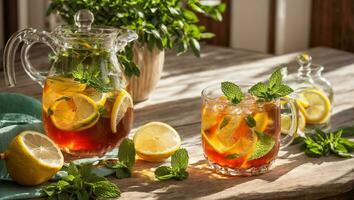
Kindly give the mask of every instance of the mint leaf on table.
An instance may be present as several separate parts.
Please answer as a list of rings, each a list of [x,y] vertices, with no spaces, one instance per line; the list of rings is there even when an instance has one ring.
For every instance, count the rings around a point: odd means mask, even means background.
[[[171,157],[171,167],[167,166],[162,166],[156,169],[155,172],[155,177],[159,180],[167,180],[171,179],[182,180],[188,178],[189,174],[186,170],[188,166],[188,162],[189,158],[187,150],[182,148],[182,149],[177,150]]]
[[[231,82],[222,82],[221,85],[221,89],[223,93],[229,101],[230,101],[235,104],[237,104],[241,102],[244,97],[244,93],[243,95],[241,88],[237,85]]]
[[[102,199],[111,198],[115,198],[120,196],[120,191],[118,187],[114,184],[104,177],[99,176],[93,173],[91,164],[84,164],[77,166],[71,162],[67,170],[68,175],[64,177],[60,180],[55,183],[45,187],[43,190],[50,200],[55,200],[59,199],[72,200],[81,199],[86,200],[99,198]]]
[[[266,83],[260,82],[256,84],[249,89],[249,93],[257,97],[266,101],[271,101],[280,97],[282,97],[290,94],[294,91],[293,90],[292,88],[284,84],[283,83],[282,76],[280,68],[279,68],[273,72],[270,77],[268,83]]]
[[[343,130],[339,130],[335,132],[327,133],[324,132],[318,129],[316,129],[316,133],[314,135],[305,137],[303,140],[304,142],[305,154],[310,157],[316,157],[327,156],[331,154],[338,155],[336,156],[348,158],[353,158],[354,156],[353,151],[354,153],[354,142],[342,137]]]
[[[112,165],[105,165],[109,168],[115,169],[116,171],[116,177],[119,179],[127,178],[131,176],[133,167],[135,163],[135,157],[136,153],[135,150],[134,143],[131,139],[125,138],[122,142],[119,147],[118,156],[118,162]]]

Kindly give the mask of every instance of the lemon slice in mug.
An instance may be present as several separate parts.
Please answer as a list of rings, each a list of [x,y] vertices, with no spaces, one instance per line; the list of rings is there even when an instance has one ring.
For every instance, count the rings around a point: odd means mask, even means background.
[[[86,88],[83,92],[83,94],[89,97],[95,102],[97,103],[95,104],[102,106],[104,105],[106,101],[108,96],[107,93],[103,93],[99,92],[93,88],[89,87],[90,88]]]
[[[62,154],[58,146],[54,143],[45,135],[37,132],[31,131],[24,131],[14,138],[10,143],[3,157],[5,160],[7,169],[12,179],[18,183],[22,185],[32,186],[40,184],[47,181],[55,174],[61,169],[64,163],[64,159]]]
[[[179,135],[176,130],[167,124],[159,122],[151,122],[138,128],[135,134],[133,139],[135,146],[136,151],[139,156],[143,159],[149,161],[160,161],[165,159],[172,155],[176,150],[178,150],[181,144],[181,139]]]
[[[99,118],[99,112],[98,107],[94,101],[90,98],[82,94],[75,94],[71,96],[65,96],[57,100],[50,108],[48,112],[52,121],[56,128],[66,131],[80,131],[91,127],[95,125]]]
[[[113,107],[111,114],[111,128],[113,133],[116,133],[117,131],[117,126],[124,116],[128,108],[133,108],[133,102],[131,97],[129,93],[123,89],[121,89],[121,90],[117,96],[115,101]]]

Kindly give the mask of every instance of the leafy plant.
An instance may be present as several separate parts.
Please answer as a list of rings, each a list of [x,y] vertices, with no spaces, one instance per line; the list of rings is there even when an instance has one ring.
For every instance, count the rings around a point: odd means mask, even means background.
[[[221,4],[214,6],[203,5],[197,0],[52,0],[47,12],[47,14],[54,13],[58,13],[68,24],[74,24],[74,16],[77,11],[81,9],[89,9],[95,16],[94,24],[100,24],[122,28],[127,28],[136,31],[139,36],[138,43],[140,46],[145,45],[151,50],[156,47],[161,50],[166,49],[175,49],[178,55],[191,50],[196,56],[200,56],[200,47],[199,40],[206,38],[211,38],[215,34],[205,32],[205,27],[198,25],[199,20],[196,13],[200,13],[210,17],[217,21],[221,21],[222,17],[221,13],[225,12],[226,4]],[[140,75],[136,65],[132,61],[132,45],[130,44],[123,51],[119,53],[119,58],[128,76],[135,75]]]
[[[188,178],[188,173],[186,170],[188,166],[188,162],[189,158],[188,153],[186,149],[178,149],[171,157],[171,167],[167,166],[162,166],[156,169],[155,171],[155,175],[158,180],[167,180],[171,179],[182,180]]]
[[[77,167],[74,163],[70,163],[67,171],[68,175],[54,184],[47,186],[43,190],[48,197],[49,195],[49,200],[58,200],[62,199],[69,200],[84,199],[82,200],[95,199],[97,198],[102,199],[107,199],[119,197],[121,192],[117,186],[109,181],[105,178],[97,175],[92,172],[91,169],[92,168],[91,164],[84,164]]]
[[[130,139],[125,139],[120,145],[119,147],[118,156],[119,161],[116,163],[112,165],[105,165],[108,167],[114,169],[116,169],[116,177],[119,179],[126,178],[130,177],[132,173],[132,169],[135,163],[135,155],[136,155],[133,141]]]
[[[261,99],[267,101],[271,101],[280,97],[286,96],[287,95],[293,92],[293,89],[283,83],[280,68],[276,70],[275,70],[270,77],[268,83],[266,83],[260,82],[256,84],[249,89],[249,93],[260,98]]]

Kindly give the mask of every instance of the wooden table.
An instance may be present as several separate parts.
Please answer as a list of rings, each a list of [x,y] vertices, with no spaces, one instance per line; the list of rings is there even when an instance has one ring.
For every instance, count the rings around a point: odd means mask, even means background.
[[[171,52],[167,54],[163,76],[155,91],[147,101],[135,105],[135,127],[151,121],[160,121],[168,123],[177,129],[183,140],[182,146],[188,149],[190,155],[189,178],[184,181],[170,181],[160,182],[153,179],[153,169],[164,163],[150,163],[138,161],[132,178],[120,180],[109,178],[114,182],[118,184],[123,193],[121,199],[249,199],[334,199],[354,199],[354,159],[344,159],[331,156],[319,159],[306,157],[296,144],[280,152],[280,157],[276,160],[274,168],[269,172],[263,175],[252,177],[222,177],[209,170],[205,163],[201,146],[200,130],[200,93],[202,89],[209,85],[225,80],[254,82],[264,80],[277,64],[284,63],[289,63],[289,71],[294,72],[297,67],[293,60],[297,53],[274,57],[249,51],[207,46],[203,50],[201,60],[190,55],[176,57]],[[335,96],[334,114],[332,118],[333,126],[337,127],[354,124],[354,54],[327,48],[316,48],[307,50],[313,57],[313,62],[325,66],[324,74],[334,86]],[[16,88],[7,89],[0,79],[0,91],[6,91],[19,92],[39,98],[41,93],[41,88],[29,79],[22,70],[18,70],[18,84]],[[40,51],[35,53],[33,62],[41,66],[45,59]]]

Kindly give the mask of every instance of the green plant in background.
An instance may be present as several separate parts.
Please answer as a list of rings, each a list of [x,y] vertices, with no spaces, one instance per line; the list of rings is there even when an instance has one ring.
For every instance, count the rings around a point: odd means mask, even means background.
[[[214,34],[206,32],[205,27],[198,25],[199,20],[196,13],[200,13],[210,17],[218,21],[222,21],[222,14],[227,6],[224,4],[213,6],[202,5],[198,0],[52,0],[47,12],[47,14],[56,13],[60,15],[67,23],[74,24],[74,16],[77,11],[81,9],[89,9],[95,16],[94,24],[99,24],[134,30],[138,33],[139,37],[138,42],[140,46],[146,45],[150,50],[157,48],[161,50],[168,49],[175,49],[179,55],[190,50],[197,56],[200,57],[200,47],[199,40],[207,38],[212,38]],[[132,44],[126,47],[118,56],[127,76],[139,75],[139,70],[132,60],[133,56],[132,48]]]

